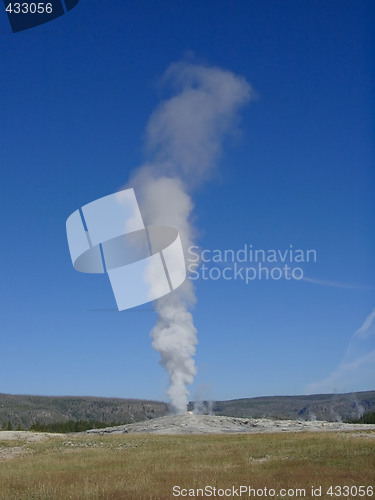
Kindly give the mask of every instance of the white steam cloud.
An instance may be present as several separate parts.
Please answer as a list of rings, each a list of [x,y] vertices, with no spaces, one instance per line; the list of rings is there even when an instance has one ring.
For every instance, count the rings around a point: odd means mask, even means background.
[[[141,207],[145,225],[170,225],[178,230],[185,250],[193,243],[195,232],[190,218],[193,208],[191,193],[194,188],[209,178],[221,149],[222,138],[235,127],[238,111],[250,99],[252,92],[248,83],[241,77],[220,68],[181,62],[170,65],[161,82],[172,90],[171,95],[159,105],[151,116],[146,130],[147,150],[153,159],[139,168],[131,179],[130,185],[134,188]],[[158,321],[151,334],[153,348],[160,353],[162,366],[167,370],[170,383],[168,394],[172,405],[178,413],[186,412],[189,396],[187,385],[192,384],[196,371],[194,360],[197,332],[189,309],[196,300],[191,280],[187,280],[179,289],[157,301],[155,307],[158,314]]]

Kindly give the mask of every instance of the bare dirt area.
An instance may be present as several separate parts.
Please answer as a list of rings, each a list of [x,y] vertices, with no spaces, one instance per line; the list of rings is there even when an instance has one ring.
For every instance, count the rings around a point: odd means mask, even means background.
[[[182,415],[167,416],[145,421],[119,426],[85,431],[90,434],[112,434],[135,433],[172,434],[211,434],[234,433],[257,433],[329,431],[375,431],[375,425],[355,424],[347,424],[340,422],[310,421],[284,420],[239,418],[235,417],[204,415],[199,415],[187,413]]]
[[[51,436],[56,436],[56,434],[48,434],[38,433],[27,431],[0,431],[0,461],[4,460],[11,459],[24,454],[28,451],[27,447],[28,443],[42,440],[47,439]]]
[[[55,436],[61,434],[54,434],[40,433],[28,431],[0,431],[0,441],[12,441],[17,440],[21,443],[25,443],[29,442],[38,441],[45,439],[52,435]]]

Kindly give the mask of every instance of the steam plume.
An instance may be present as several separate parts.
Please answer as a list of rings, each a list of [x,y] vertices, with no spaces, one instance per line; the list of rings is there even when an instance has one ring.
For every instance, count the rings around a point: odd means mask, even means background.
[[[169,225],[178,229],[185,250],[194,242],[195,231],[190,218],[193,208],[191,194],[194,188],[209,178],[221,149],[222,138],[236,125],[237,111],[251,98],[251,88],[244,79],[220,68],[204,66],[183,62],[170,65],[161,81],[171,89],[171,96],[160,103],[150,118],[146,131],[146,143],[148,152],[152,159],[137,170],[130,183],[136,190],[146,225]],[[160,353],[162,366],[168,371],[170,383],[168,395],[177,413],[186,411],[189,394],[187,385],[192,384],[196,371],[194,358],[197,334],[189,308],[196,301],[191,280],[187,280],[179,289],[157,301],[155,307],[158,314],[158,322],[151,332],[152,346]]]

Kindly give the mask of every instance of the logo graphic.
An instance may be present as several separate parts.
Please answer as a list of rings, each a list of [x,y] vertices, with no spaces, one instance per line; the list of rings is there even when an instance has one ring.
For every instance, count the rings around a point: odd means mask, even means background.
[[[13,33],[25,30],[43,24],[63,15],[77,5],[80,0],[50,0],[38,1],[24,0],[16,1],[4,0],[6,10]]]
[[[176,229],[168,226],[153,226],[145,227],[133,189],[127,189],[98,199],[84,206],[70,215],[66,223],[68,243],[73,265],[77,271],[88,273],[108,273],[109,278],[119,311],[124,310],[152,301],[170,293],[181,285],[186,277],[186,268],[183,250],[179,234]]]

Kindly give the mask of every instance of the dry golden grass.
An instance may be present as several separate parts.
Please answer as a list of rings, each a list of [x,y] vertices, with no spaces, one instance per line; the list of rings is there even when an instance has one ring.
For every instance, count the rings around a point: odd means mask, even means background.
[[[311,485],[322,486],[324,491],[331,485],[374,485],[375,473],[375,433],[318,433],[182,436],[132,435],[65,435],[38,442],[27,443],[25,453],[15,458],[0,461],[0,500],[62,499],[130,499],[173,499],[172,487],[177,484],[184,488],[204,488],[207,484],[225,489],[232,486],[249,485],[255,488],[306,488],[306,498],[310,498]],[[322,498],[332,498],[323,494]]]

